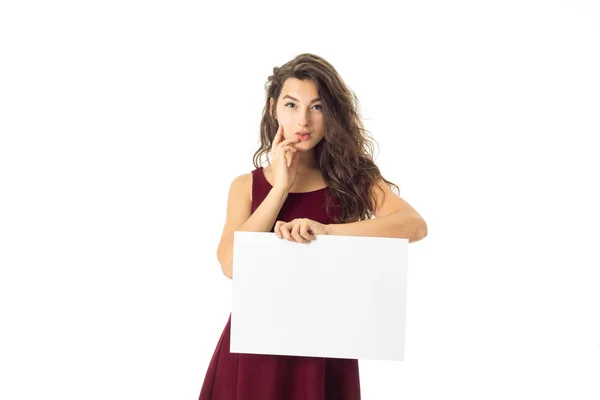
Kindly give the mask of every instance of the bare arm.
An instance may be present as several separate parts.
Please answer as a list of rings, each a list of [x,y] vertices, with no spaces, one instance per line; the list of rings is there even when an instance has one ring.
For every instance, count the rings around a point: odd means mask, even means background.
[[[425,221],[418,215],[404,213],[400,211],[382,217],[369,219],[356,222],[337,224],[331,224],[327,225],[327,234],[332,235],[355,236],[387,237],[392,238],[407,238],[410,243],[416,242],[423,239],[427,234],[427,227]]]
[[[384,181],[380,180],[372,189],[372,193],[375,195],[377,207],[374,218],[357,222],[353,222],[344,224],[330,224],[327,226],[328,234],[335,235],[358,236],[367,236],[401,238],[407,238],[412,243],[421,240],[427,236],[427,224],[417,211],[406,201],[391,191]]]
[[[223,273],[230,279],[232,279],[233,271],[233,247],[234,231],[269,232],[275,223],[278,214],[288,195],[288,191],[281,189],[272,188],[266,197],[253,213],[251,211],[251,202],[250,198],[252,177],[250,173],[236,177],[233,181],[230,187],[228,199],[226,221],[217,251],[217,257],[221,265]]]

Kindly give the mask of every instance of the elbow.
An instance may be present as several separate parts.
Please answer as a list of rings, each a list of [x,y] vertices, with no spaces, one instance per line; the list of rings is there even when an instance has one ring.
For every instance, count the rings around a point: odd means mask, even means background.
[[[425,221],[421,219],[422,222],[418,231],[419,240],[420,240],[426,237],[428,233],[427,226],[426,222]]]
[[[222,271],[225,276],[230,279],[232,279],[232,268],[231,264],[228,264],[226,263],[221,265]]]
[[[428,232],[427,231],[427,225],[424,220],[421,219],[421,223],[417,229],[416,230],[415,234],[410,238],[409,239],[409,243],[411,243],[419,241],[423,239],[427,236]]]
[[[232,279],[232,262],[228,260],[230,259],[224,255],[223,255],[218,251],[217,253],[217,257],[221,267],[223,273],[227,278]]]

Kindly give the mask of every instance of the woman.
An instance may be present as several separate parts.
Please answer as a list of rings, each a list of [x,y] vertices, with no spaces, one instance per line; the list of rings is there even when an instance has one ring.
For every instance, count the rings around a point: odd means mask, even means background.
[[[233,280],[233,231],[272,232],[282,239],[304,243],[314,239],[315,235],[345,235],[408,238],[410,244],[427,236],[427,224],[408,203],[392,192],[389,185],[399,190],[398,186],[383,178],[373,160],[372,147],[358,114],[356,96],[346,86],[334,67],[321,57],[311,54],[301,54],[279,68],[275,68],[266,85],[267,96],[260,129],[260,147],[254,155],[254,170],[235,178],[230,186],[225,224],[217,253],[224,275]],[[333,358],[230,353],[231,313],[207,370],[199,400],[297,400],[361,399],[358,360]],[[270,151],[271,158],[267,167],[262,167],[261,156]]]

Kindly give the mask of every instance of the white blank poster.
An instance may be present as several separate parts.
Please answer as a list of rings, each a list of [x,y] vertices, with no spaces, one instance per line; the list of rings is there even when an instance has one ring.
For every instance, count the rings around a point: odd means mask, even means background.
[[[270,232],[254,232],[234,231],[234,238],[230,352],[237,353],[284,355],[403,361],[404,349],[406,302],[406,283],[408,260],[408,239],[326,235],[319,235],[308,243],[291,242]]]

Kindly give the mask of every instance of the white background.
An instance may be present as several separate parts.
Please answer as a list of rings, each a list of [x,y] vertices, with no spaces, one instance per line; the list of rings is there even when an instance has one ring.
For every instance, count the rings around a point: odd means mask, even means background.
[[[386,2],[241,2],[235,3],[100,1],[4,1],[0,7],[0,399],[197,399],[207,367],[231,309],[231,281],[223,275],[215,255],[224,223],[228,188],[233,178],[253,170],[252,155],[257,148],[266,77],[277,67],[304,51],[319,55],[331,62],[358,97],[366,126],[377,142],[375,158],[385,178],[399,184],[402,196],[428,221],[429,237],[410,245],[405,362],[360,361],[363,399],[599,399],[600,393],[600,280],[598,246],[598,138],[600,131],[600,5],[593,1],[424,1],[390,4]]]

